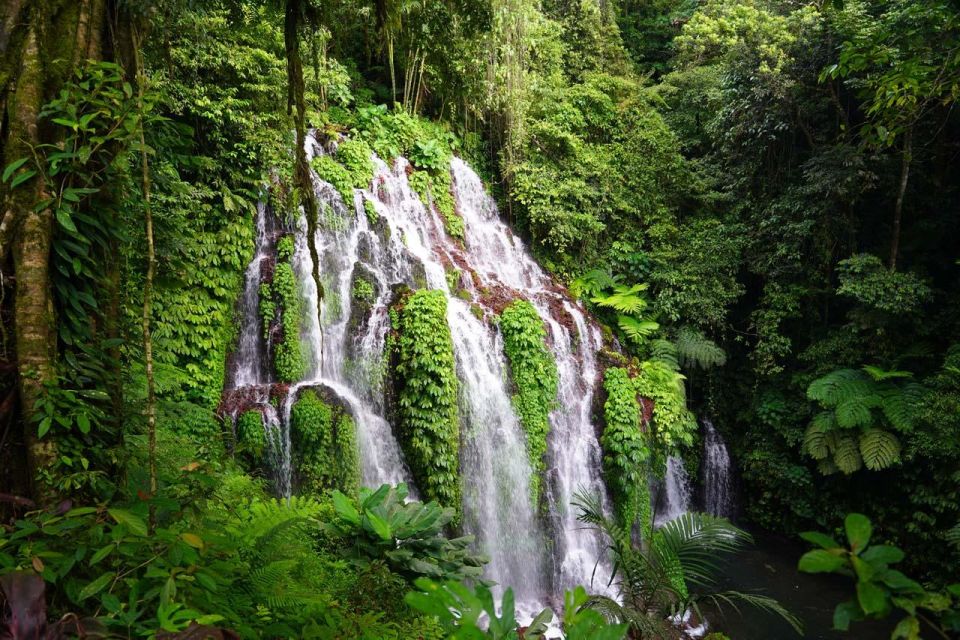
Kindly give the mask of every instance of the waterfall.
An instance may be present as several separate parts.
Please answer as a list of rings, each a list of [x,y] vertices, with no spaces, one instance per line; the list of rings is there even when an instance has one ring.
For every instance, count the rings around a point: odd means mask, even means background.
[[[227,394],[241,388],[261,389],[254,404],[263,410],[268,435],[279,492],[289,495],[289,426],[291,409],[302,389],[322,385],[337,395],[355,418],[364,486],[412,481],[387,415],[384,350],[389,324],[389,307],[398,285],[444,291],[447,297],[447,315],[460,385],[461,457],[464,532],[475,535],[477,548],[491,557],[484,578],[514,589],[520,613],[532,614],[566,588],[593,583],[593,592],[603,592],[611,571],[601,536],[579,523],[570,502],[581,489],[607,500],[601,475],[601,449],[590,417],[599,371],[595,356],[602,343],[601,333],[584,309],[545,273],[500,218],[497,208],[476,173],[456,157],[451,162],[452,192],[466,232],[463,244],[450,239],[435,208],[425,206],[409,184],[410,165],[403,157],[387,163],[374,156],[375,175],[366,189],[354,189],[352,201],[345,202],[336,188],[312,175],[321,217],[315,238],[324,295],[320,297],[313,277],[303,214],[297,222],[293,264],[304,302],[301,335],[307,370],[302,380],[286,388],[278,410],[270,404],[269,344],[264,340],[256,306],[262,267],[275,253],[276,236],[263,206],[258,213],[257,255],[248,268],[244,294],[239,306],[243,321]],[[521,297],[530,301],[541,317],[558,371],[558,397],[550,418],[542,514],[531,496],[531,473],[524,432],[513,406],[509,369],[495,317],[505,302]],[[361,305],[353,291],[360,277],[374,289]],[[308,158],[328,152],[312,135],[307,142]],[[458,272],[457,292],[447,280]]]
[[[677,456],[669,456],[666,465],[666,472],[662,484],[659,502],[661,507],[657,511],[655,519],[655,526],[659,526],[689,511],[691,491],[689,478],[682,459]]]
[[[704,447],[702,465],[703,489],[703,503],[704,511],[716,516],[731,517],[733,513],[732,484],[731,473],[731,459],[725,442],[710,420],[705,419],[703,423],[704,429]]]

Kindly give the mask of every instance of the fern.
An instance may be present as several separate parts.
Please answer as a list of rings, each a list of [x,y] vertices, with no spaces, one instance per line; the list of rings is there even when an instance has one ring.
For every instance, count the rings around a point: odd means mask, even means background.
[[[882,429],[869,429],[860,436],[859,447],[864,465],[871,470],[880,470],[891,466],[899,461],[901,448],[899,441],[895,435]]]
[[[910,378],[914,375],[910,372],[893,370],[891,371],[887,371],[875,366],[866,365],[861,368],[865,372],[875,381],[879,382],[892,379]]]
[[[605,290],[614,288],[618,284],[617,279],[606,271],[598,269],[593,269],[573,281],[570,285],[569,289],[571,294],[576,298],[587,296],[593,297],[598,296]]]
[[[834,455],[833,460],[839,470],[847,475],[851,474],[857,471],[861,468],[863,463],[857,442],[853,437],[847,436],[838,437],[834,451]]]
[[[621,313],[634,315],[642,313],[648,307],[648,302],[646,298],[640,295],[644,291],[649,287],[645,282],[628,287],[623,285],[618,285],[614,287],[614,293],[609,295],[598,295],[591,298],[591,301],[599,306],[613,309]]]
[[[960,522],[946,532],[945,537],[946,541],[950,544],[954,546],[958,550],[960,550]]]
[[[639,345],[643,345],[649,336],[659,329],[660,325],[656,321],[638,319],[631,316],[620,314],[617,319],[619,327],[630,340]]]
[[[862,372],[850,369],[840,369],[832,372],[812,382],[808,388],[807,393],[808,398],[818,402],[825,407],[835,407],[844,400],[869,393],[870,386],[868,381]]]
[[[650,340],[648,347],[650,354],[649,360],[659,362],[665,365],[672,371],[678,371],[680,368],[679,357],[676,344],[668,340],[661,338]]]
[[[688,327],[684,327],[678,331],[677,337],[675,342],[681,365],[691,363],[702,369],[723,366],[726,362],[726,354],[717,344],[705,336],[701,331]]]
[[[914,383],[905,385],[902,389],[892,388],[885,391],[882,395],[880,407],[885,417],[896,430],[903,432],[908,432],[914,427],[917,408],[923,389],[921,385]]]
[[[818,421],[816,418],[808,427],[803,438],[803,450],[812,457],[817,460],[822,460],[827,459],[830,455],[829,437],[831,428],[824,425],[822,420]],[[817,416],[824,415],[828,416],[832,425],[832,415],[828,412],[823,412]]]
[[[838,403],[835,410],[836,422],[838,426],[844,429],[851,429],[870,426],[873,420],[870,409],[865,401],[860,397],[849,397]]]

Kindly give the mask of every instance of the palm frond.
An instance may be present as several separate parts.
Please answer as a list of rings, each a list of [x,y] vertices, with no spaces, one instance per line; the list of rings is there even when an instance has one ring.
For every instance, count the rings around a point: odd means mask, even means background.
[[[654,534],[654,547],[662,561],[668,553],[675,556],[687,580],[702,585],[713,583],[718,568],[718,559],[723,554],[736,552],[751,541],[750,535],[723,518],[701,513],[686,513],[662,525]]]
[[[700,599],[710,601],[717,609],[722,609],[725,605],[740,613],[738,602],[775,614],[787,622],[799,635],[803,635],[803,627],[799,619],[774,599],[766,596],[735,591],[725,591],[701,596]]]

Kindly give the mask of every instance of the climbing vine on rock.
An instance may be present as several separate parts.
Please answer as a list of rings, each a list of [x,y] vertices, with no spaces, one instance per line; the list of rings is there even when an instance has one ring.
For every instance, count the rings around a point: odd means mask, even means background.
[[[635,522],[639,522],[644,535],[648,535],[651,529],[651,510],[648,480],[649,461],[651,453],[646,434],[641,429],[641,408],[638,402],[635,381],[631,379],[627,368],[611,367],[606,370],[604,377],[604,388],[607,394],[604,410],[605,427],[601,439],[604,456],[604,469],[608,486],[612,492],[617,516],[621,524],[629,527]]]
[[[275,343],[274,360],[274,368],[278,380],[282,382],[295,382],[303,377],[305,366],[300,337],[300,329],[303,311],[299,288],[292,262],[294,248],[292,236],[285,236],[277,242],[277,262],[272,282],[262,284],[260,288],[259,312],[263,321],[265,334],[272,333],[274,326],[279,325],[279,335]]]
[[[459,420],[457,410],[458,387],[452,341],[446,318],[446,298],[441,291],[418,290],[406,298],[399,316],[398,364],[396,372],[401,385],[398,396],[398,411],[403,446],[418,484],[426,498],[459,510],[461,494],[459,471]]]
[[[667,453],[682,446],[688,447],[693,444],[697,428],[696,420],[692,412],[687,408],[684,378],[671,364],[662,360],[648,360],[641,363],[639,374],[634,381],[636,391],[641,396],[653,400],[654,406],[653,410],[654,436],[662,450]]]
[[[371,157],[372,151],[368,144],[361,139],[347,139],[338,144],[335,156],[324,155],[315,157],[312,161],[312,166],[322,180],[329,182],[340,194],[348,208],[352,209],[354,198],[354,189],[361,189],[369,187],[373,177],[374,165]]]
[[[354,421],[342,407],[325,401],[312,389],[306,389],[291,408],[291,434],[293,453],[293,466],[297,470],[301,492],[317,494],[335,489],[354,496],[359,490],[361,478],[359,452]]]
[[[558,378],[556,363],[544,343],[546,335],[542,321],[532,304],[523,300],[517,300],[504,309],[500,317],[500,327],[504,342],[504,349],[510,363],[510,372],[514,387],[513,403],[526,434],[527,449],[532,471],[531,486],[535,499],[540,498],[540,478],[544,469],[544,456],[547,446],[547,435],[549,431],[549,413],[556,405]]]

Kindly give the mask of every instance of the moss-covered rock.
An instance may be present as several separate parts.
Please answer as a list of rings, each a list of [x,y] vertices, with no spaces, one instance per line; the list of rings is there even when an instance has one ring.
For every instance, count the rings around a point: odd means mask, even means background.
[[[319,386],[303,389],[291,408],[290,429],[295,486],[300,494],[318,494],[335,489],[354,496],[359,490],[361,475],[360,461],[355,422],[345,403],[329,387]]]

